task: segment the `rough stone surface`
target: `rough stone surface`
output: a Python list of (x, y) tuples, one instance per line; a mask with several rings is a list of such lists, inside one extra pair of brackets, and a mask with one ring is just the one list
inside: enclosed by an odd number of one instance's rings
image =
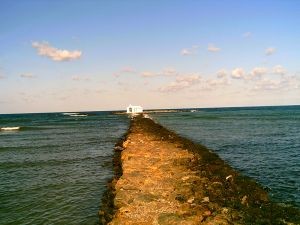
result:
[[(286, 220), (276, 218), (266, 205), (269, 205), (267, 193), (252, 180), (241, 176), (216, 155), (204, 147), (178, 136), (147, 118), (138, 117), (132, 120), (129, 132), (122, 144), (123, 149), (120, 160), (122, 168), (122, 174), (117, 181), (111, 182), (113, 201), (113, 215), (105, 216), (105, 212), (100, 211), (99, 215), (103, 224), (116, 225), (120, 224), (125, 225), (129, 224), (134, 225), (162, 225), (177, 224), (182, 225), (205, 224), (279, 224)], [(261, 213), (261, 206), (266, 206), (266, 213)], [(252, 218), (255, 214), (259, 219)], [(259, 221), (261, 215), (263, 222)], [(120, 147), (115, 150), (120, 152)]]

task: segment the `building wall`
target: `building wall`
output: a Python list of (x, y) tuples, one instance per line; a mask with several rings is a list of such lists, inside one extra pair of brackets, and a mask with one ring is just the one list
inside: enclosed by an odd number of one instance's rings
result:
[(130, 106), (128, 107), (127, 108), (127, 113), (142, 113), (143, 112), (143, 108), (139, 106)]

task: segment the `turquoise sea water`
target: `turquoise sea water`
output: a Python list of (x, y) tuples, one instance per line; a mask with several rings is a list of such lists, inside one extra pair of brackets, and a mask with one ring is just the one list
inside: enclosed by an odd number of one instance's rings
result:
[(199, 109), (194, 112), (187, 110), (187, 112), (166, 113), (154, 114), (150, 116), (163, 125), (185, 137), (189, 138), (208, 147), (214, 151), (232, 166), (246, 175), (255, 179), (262, 185), (267, 188), (273, 200), (277, 202), (294, 205), (300, 207), (300, 106), (290, 106), (286, 107), (260, 107), (238, 108)]
[(96, 112), (85, 114), (64, 114), (60, 113), (40, 114), (0, 115), (0, 127), (20, 127), (19, 131), (0, 131), (0, 224), (31, 224), (96, 224), (98, 220), (98, 212), (102, 195), (106, 188), (107, 179), (111, 178), (113, 174), (112, 161), (114, 143), (127, 131), (129, 121), (126, 116), (117, 116), (110, 113)]

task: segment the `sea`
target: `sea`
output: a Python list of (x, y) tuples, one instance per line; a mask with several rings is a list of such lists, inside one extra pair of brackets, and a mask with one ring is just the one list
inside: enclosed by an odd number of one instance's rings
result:
[[(117, 115), (111, 112), (80, 112), (76, 113), (5, 114), (0, 115), (0, 182), (0, 225), (27, 224), (98, 224), (98, 212), (107, 182), (113, 175), (112, 157), (114, 144), (126, 133), (131, 119), (125, 115)], [(212, 108), (206, 109), (182, 109), (166, 113), (155, 113), (149, 114), (153, 119), (169, 129), (183, 136), (208, 147), (241, 173), (254, 179), (268, 190), (273, 201), (300, 208), (300, 106), (279, 106), (275, 107)]]
[(157, 122), (181, 135), (207, 147), (217, 154), (230, 165), (242, 174), (255, 179), (259, 183), (269, 192), (272, 200), (282, 204), (300, 207), (300, 106), (275, 106), (271, 107), (251, 107), (229, 108), (192, 109), (182, 110), (177, 112), (165, 114), (162, 113), (151, 115)]
[(0, 127), (20, 127), (19, 130), (0, 131), (0, 225), (9, 225), (68, 224), (99, 224), (98, 212), (102, 196), (106, 188), (107, 181), (113, 176), (112, 158), (114, 145), (128, 129), (129, 119), (124, 115), (114, 115), (109, 112), (92, 112), (87, 113), (57, 113), (0, 115)]

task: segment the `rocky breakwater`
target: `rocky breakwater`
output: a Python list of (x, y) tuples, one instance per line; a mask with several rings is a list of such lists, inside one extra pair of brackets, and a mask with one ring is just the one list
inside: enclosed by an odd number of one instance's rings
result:
[(271, 203), (265, 190), (254, 181), (241, 175), (208, 149), (187, 139), (183, 138), (159, 125), (150, 119), (139, 116), (132, 119), (129, 130), (124, 140), (116, 145), (114, 162), (116, 177), (110, 182), (108, 191), (103, 199), (103, 206), (99, 213), (101, 224), (115, 225), (120, 224), (145, 225), (158, 224), (162, 225), (175, 224), (298, 224), (300, 216), (299, 210), (291, 207), (286, 207)]

